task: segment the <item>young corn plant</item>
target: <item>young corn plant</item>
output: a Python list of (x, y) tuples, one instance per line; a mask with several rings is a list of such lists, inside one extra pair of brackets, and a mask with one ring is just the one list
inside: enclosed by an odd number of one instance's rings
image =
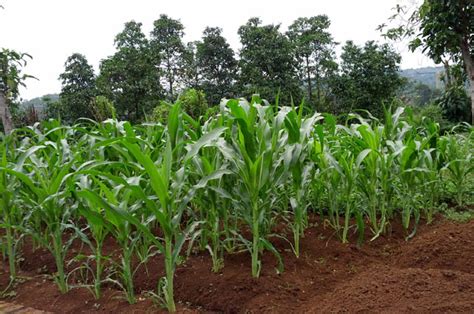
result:
[(89, 208), (95, 208), (95, 211), (81, 209), (81, 213), (88, 221), (92, 223), (91, 227), (93, 235), (97, 245), (91, 247), (95, 250), (96, 272), (94, 279), (94, 296), (100, 296), (100, 287), (102, 280), (102, 271), (101, 264), (103, 257), (101, 250), (106, 231), (110, 232), (116, 240), (122, 252), (119, 267), (120, 282), (116, 282), (122, 287), (125, 292), (127, 301), (131, 304), (136, 303), (136, 297), (134, 291), (133, 277), (136, 270), (133, 269), (132, 261), (137, 245), (141, 238), (147, 236), (148, 239), (154, 239), (149, 229), (149, 221), (143, 219), (143, 214), (140, 210), (143, 203), (136, 198), (133, 192), (135, 187), (138, 183), (139, 178), (132, 178), (124, 179), (106, 174), (99, 174), (104, 181), (109, 181), (109, 185), (100, 180), (92, 176), (92, 181), (96, 184), (82, 184), (81, 190), (77, 192), (78, 196), (85, 201)]
[[(19, 187), (18, 181), (10, 174), (4, 170), (0, 170), (0, 228), (4, 230), (4, 235), (2, 235), (4, 253), (8, 259), (10, 280), (12, 284), (17, 276), (17, 253), (22, 237), (21, 229), (24, 224), (24, 212), (17, 206), (15, 191), (17, 191)], [(8, 164), (7, 153), (15, 151), (13, 149), (9, 150), (8, 147), (12, 145), (12, 137), (5, 136), (0, 142), (0, 169), (5, 169), (10, 166)], [(8, 158), (13, 161), (16, 157), (9, 153)]]
[[(145, 206), (158, 223), (163, 234), (163, 244), (156, 245), (164, 255), (166, 277), (160, 280), (158, 292), (163, 292), (167, 309), (171, 312), (176, 311), (174, 296), (174, 275), (180, 252), (185, 241), (191, 237), (192, 241), (195, 237), (195, 231), (201, 222), (190, 222), (186, 228), (182, 229), (182, 217), (187, 205), (198, 189), (206, 186), (209, 180), (217, 179), (224, 173), (215, 173), (203, 179), (193, 188), (188, 188), (186, 181), (188, 172), (187, 168), (192, 158), (199, 153), (201, 148), (212, 144), (224, 132), (226, 128), (217, 128), (206, 134), (190, 146), (185, 156), (184, 153), (185, 142), (182, 125), (180, 104), (176, 103), (171, 109), (168, 120), (166, 145), (162, 154), (162, 159), (158, 160), (159, 164), (154, 162), (143, 147), (148, 145), (138, 138), (130, 125), (126, 125), (127, 137), (116, 139), (115, 144), (127, 150), (131, 158), (128, 162), (139, 164), (142, 168), (141, 177), (148, 177), (150, 189), (140, 184), (133, 192), (141, 196)], [(157, 201), (150, 201), (153, 197)]]
[(469, 188), (468, 180), (474, 171), (474, 161), (472, 148), (472, 144), (470, 140), (459, 135), (453, 134), (441, 138), (440, 148), (444, 158), (446, 161), (444, 168), (448, 175), (448, 182), (450, 182), (454, 188), (454, 198), (458, 206), (464, 206), (464, 200)]
[(433, 221), (433, 217), (437, 206), (439, 202), (439, 195), (441, 191), (441, 170), (439, 154), (434, 148), (423, 150), (422, 161), (423, 166), (426, 170), (423, 174), (423, 188), (426, 201), (423, 203), (425, 204), (424, 208), (427, 224), (431, 224)]
[(282, 271), (283, 266), (280, 255), (267, 238), (270, 231), (270, 221), (272, 213), (272, 205), (275, 201), (275, 188), (284, 181), (283, 163), (280, 157), (283, 144), (280, 137), (284, 116), (274, 115), (272, 106), (261, 106), (258, 99), (254, 98), (250, 103), (240, 100), (229, 100), (226, 104), (230, 112), (229, 117), (233, 122), (233, 127), (229, 136), (231, 144), (218, 146), (231, 165), (230, 169), (239, 180), (231, 193), (235, 195), (234, 199), (239, 200), (235, 205), (239, 210), (239, 214), (249, 226), (252, 234), (252, 240), (248, 241), (243, 236), (241, 239), (247, 247), (251, 256), (251, 272), (253, 277), (258, 277), (261, 269), (260, 253), (264, 248), (272, 252), (279, 260), (278, 270)]
[(334, 169), (340, 173), (343, 183), (342, 193), (345, 204), (344, 215), (344, 224), (342, 236), (342, 243), (348, 243), (348, 238), (349, 224), (352, 211), (356, 219), (359, 232), (359, 242), (361, 242), (363, 238), (364, 227), (363, 216), (361, 212), (357, 208), (357, 199), (358, 193), (356, 193), (356, 185), (357, 179), (363, 160), (369, 155), (371, 151), (370, 149), (366, 149), (358, 154), (357, 159), (351, 151), (346, 151), (340, 155), (337, 162), (334, 166)]
[(382, 134), (382, 128), (373, 128), (368, 124), (363, 121), (362, 125), (357, 126), (355, 134), (358, 134), (357, 141), (365, 155), (363, 159), (363, 166), (362, 170), (358, 176), (358, 187), (363, 193), (367, 201), (367, 213), (371, 224), (372, 232), (377, 235), (384, 231), (386, 220), (385, 215), (385, 211), (382, 211), (382, 216), (379, 221), (378, 208), (379, 208), (380, 174), (380, 159), (383, 154), (380, 147)]
[[(65, 271), (64, 262), (68, 249), (74, 238), (74, 227), (71, 222), (76, 206), (71, 194), (71, 176), (77, 161), (77, 156), (71, 148), (67, 139), (70, 129), (66, 127), (57, 127), (42, 133), (37, 131), (34, 137), (29, 140), (36, 140), (35, 145), (31, 145), (18, 159), (15, 165), (11, 168), (1, 168), (0, 170), (16, 178), (22, 185), (19, 203), (23, 210), (27, 212), (26, 217), (28, 224), (22, 231), (31, 236), (42, 246), (50, 251), (55, 260), (57, 269), (54, 278), (62, 294), (68, 291), (67, 277)], [(68, 233), (69, 238), (64, 242), (63, 235)], [(50, 139), (56, 139), (55, 143)]]
[(308, 161), (309, 159), (308, 152), (311, 150), (306, 147), (311, 144), (311, 137), (314, 126), (316, 122), (323, 119), (321, 115), (317, 113), (307, 118), (303, 118), (303, 102), (297, 112), (294, 107), (287, 114), (284, 121), (288, 136), (284, 157), (285, 171), (291, 172), (291, 178), (292, 196), (290, 199), (290, 204), (293, 211), (294, 218), (292, 224), (293, 236), (294, 240), (293, 247), (296, 257), (300, 257), (300, 238), (304, 236), (304, 231), (307, 224), (307, 205), (305, 205), (307, 187), (309, 186), (312, 175), (311, 170), (311, 166)]
[(398, 192), (398, 196), (401, 202), (401, 207), (402, 225), (407, 232), (410, 226), (411, 216), (415, 218), (414, 230), (409, 234), (408, 238), (411, 238), (416, 232), (417, 226), (420, 216), (419, 204), (420, 196), (420, 185), (419, 180), (422, 178), (421, 173), (426, 172), (426, 169), (421, 167), (420, 160), (420, 153), (419, 151), (420, 143), (411, 138), (404, 143), (405, 144), (399, 143), (401, 146), (399, 150), (398, 162), (400, 177), (400, 188)]
[[(230, 240), (230, 232), (226, 217), (228, 209), (223, 201), (225, 199), (231, 200), (231, 196), (223, 189), (224, 181), (224, 177), (217, 180), (210, 180), (207, 186), (198, 191), (193, 202), (199, 207), (199, 217), (196, 219), (203, 222), (200, 235), (201, 239), (201, 249), (206, 248), (210, 253), (212, 260), (212, 272), (218, 272), (223, 266), (223, 259), (224, 245), (221, 237), (226, 234)], [(218, 171), (223, 171), (225, 166), (222, 163), (221, 153), (215, 148), (203, 148), (202, 153), (193, 158), (193, 163), (192, 167), (197, 174), (198, 178), (206, 177)], [(232, 174), (228, 170), (226, 174)]]

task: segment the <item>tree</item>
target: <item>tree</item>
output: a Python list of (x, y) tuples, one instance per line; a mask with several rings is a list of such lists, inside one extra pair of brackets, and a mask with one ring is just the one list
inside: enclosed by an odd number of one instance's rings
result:
[(237, 62), (234, 56), (234, 52), (226, 40), (222, 35), (222, 29), (215, 27), (206, 27), (203, 32), (202, 41), (197, 43), (196, 61), (198, 66), (198, 71), (202, 81), (202, 88), (207, 96), (208, 102), (211, 106), (219, 103), (222, 98), (233, 96), (232, 92), (234, 81), (236, 77), (237, 67)]
[(7, 49), (2, 49), (0, 52), (0, 116), (5, 134), (9, 134), (12, 130), (14, 126), (10, 109), (11, 104), (19, 96), (19, 87), (24, 85), (24, 81), (28, 78), (34, 78), (31, 76), (26, 74), (22, 74), (22, 68), (26, 66), (27, 62), (27, 59), (31, 59), (31, 56), (25, 53), (21, 53)]
[(412, 43), (412, 49), (421, 46), (426, 53), (438, 64), (444, 57), (448, 55), (456, 62), (462, 62), (470, 83), (471, 105), (471, 120), (474, 125), (474, 18), (474, 3), (470, 0), (459, 0), (455, 1), (441, 0), (425, 0), (418, 11), (419, 25), (419, 32), (416, 39)]
[(59, 77), (62, 83), (62, 87), (60, 95), (61, 103), (64, 107), (67, 116), (61, 117), (67, 122), (71, 122), (82, 117), (93, 118), (91, 107), (91, 102), (96, 95), (95, 77), (93, 69), (83, 54), (75, 53), (66, 59), (65, 66), (65, 70)]
[(185, 49), (183, 55), (183, 76), (182, 78), (184, 86), (188, 88), (193, 88), (198, 89), (201, 85), (201, 78), (199, 72), (199, 66), (197, 60), (197, 48), (198, 42), (193, 41), (186, 44)]
[(280, 93), (280, 100), (288, 104), (292, 98), (298, 101), (300, 96), (300, 90), (297, 79), (295, 57), (294, 59), (292, 46), (288, 38), (279, 31), (280, 25), (262, 25), (260, 18), (251, 18), (247, 23), (239, 28), (238, 32), (242, 45), (240, 53), (239, 69), (240, 67), (239, 89), (244, 92), (244, 96), (249, 97), (256, 92), (269, 101), (274, 101), (277, 94)]
[(369, 111), (376, 116), (381, 116), (383, 112), (383, 105), (390, 103), (395, 96), (398, 89), (403, 85), (404, 81), (399, 74), (399, 64), (402, 58), (387, 44), (379, 45), (372, 41), (367, 42), (364, 47), (358, 47), (352, 41), (348, 41), (343, 48), (341, 67), (342, 73), (331, 81), (331, 87), (334, 94), (336, 103), (342, 112), (349, 112), (355, 109), (364, 109)]
[(166, 14), (162, 14), (159, 19), (154, 22), (154, 28), (151, 33), (151, 45), (153, 52), (157, 58), (156, 67), (158, 67), (162, 77), (163, 77), (169, 99), (174, 100), (176, 87), (180, 82), (183, 76), (183, 57), (185, 53), (185, 47), (182, 38), (184, 35), (184, 27), (180, 21), (169, 18)]
[(101, 93), (114, 103), (118, 116), (133, 122), (139, 122), (144, 118), (144, 114), (152, 110), (158, 102), (159, 98), (164, 94), (160, 84), (160, 77), (154, 66), (155, 57), (152, 53), (149, 42), (141, 29), (142, 24), (134, 21), (125, 23), (124, 30), (117, 35), (115, 39), (116, 50), (115, 54), (102, 61), (100, 65), (100, 74), (97, 80), (97, 84)]
[(328, 31), (330, 24), (329, 18), (325, 15), (319, 15), (307, 18), (299, 18), (290, 25), (287, 34), (294, 47), (298, 66), (298, 70), (305, 83), (307, 89), (308, 101), (313, 104), (313, 81), (316, 88), (317, 94), (316, 100), (319, 105), (321, 102), (321, 95), (322, 83), (329, 72), (333, 72), (338, 66), (334, 61), (334, 49), (335, 43), (331, 35)]
[(444, 118), (455, 123), (471, 120), (471, 116), (469, 114), (471, 102), (465, 88), (466, 76), (460, 63), (453, 66), (445, 67), (445, 72), (441, 78), (443, 80), (445, 88), (443, 94), (434, 101), (442, 110)]
[(402, 89), (398, 90), (398, 96), (402, 101), (406, 103), (417, 107), (421, 107), (429, 105), (437, 98), (441, 96), (441, 90), (433, 88), (423, 83), (419, 82), (415, 80), (407, 80)]
[[(405, 14), (409, 14), (408, 23), (404, 23), (400, 26), (388, 29), (385, 34), (388, 38), (393, 39), (410, 38), (410, 47), (413, 51), (419, 48), (437, 63), (442, 63), (447, 65), (450, 60), (458, 64), (462, 64), (466, 73), (470, 84), (471, 104), (471, 120), (474, 124), (474, 21), (474, 3), (470, 0), (424, 0), (420, 7), (413, 10), (410, 14), (406, 7), (396, 6), (396, 14), (388, 19), (392, 21), (403, 19)], [(384, 29), (386, 25), (381, 25), (380, 29)]]

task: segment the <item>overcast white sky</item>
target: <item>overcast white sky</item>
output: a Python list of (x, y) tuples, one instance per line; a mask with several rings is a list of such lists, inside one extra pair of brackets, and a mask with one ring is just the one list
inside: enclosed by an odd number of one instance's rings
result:
[[(64, 63), (67, 57), (75, 52), (84, 54), (97, 71), (100, 60), (114, 53), (113, 41), (116, 34), (121, 31), (125, 22), (133, 19), (143, 23), (143, 30), (148, 35), (152, 28), (152, 23), (163, 13), (180, 20), (185, 26), (185, 41), (200, 39), (203, 29), (207, 26), (218, 26), (223, 28), (223, 33), (234, 49), (238, 50), (240, 46), (237, 30), (251, 17), (258, 16), (262, 19), (264, 24), (281, 23), (283, 32), (297, 17), (306, 17), (327, 13), (332, 23), (330, 30), (336, 41), (343, 43), (348, 39), (362, 45), (367, 40), (381, 40), (380, 35), (375, 29), (391, 15), (391, 10), (400, 0), (294, 0), (288, 1), (272, 0), (242, 0), (236, 1), (212, 0), (82, 0), (0, 0), (5, 9), (0, 11), (0, 46), (30, 53), (34, 58), (28, 65), (26, 72), (37, 77), (39, 81), (27, 80), (28, 88), (22, 92), (22, 98), (28, 99), (48, 93), (55, 93), (60, 91), (59, 75), (63, 70)], [(434, 65), (429, 59), (419, 54), (412, 54), (402, 45), (398, 45), (397, 50), (403, 55), (402, 68), (414, 68)]]

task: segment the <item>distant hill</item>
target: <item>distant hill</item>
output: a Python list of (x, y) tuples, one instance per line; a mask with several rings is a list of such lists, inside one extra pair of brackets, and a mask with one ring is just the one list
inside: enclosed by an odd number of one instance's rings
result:
[(23, 101), (20, 106), (25, 109), (31, 106), (33, 106), (36, 110), (41, 111), (46, 107), (47, 102), (54, 102), (58, 100), (59, 98), (59, 94), (47, 94), (40, 97), (38, 97), (28, 100)]
[(440, 80), (440, 76), (444, 71), (443, 67), (423, 67), (425, 68), (409, 69), (401, 70), (400, 75), (407, 78), (410, 80), (422, 83), (434, 89), (440, 89), (444, 86)]

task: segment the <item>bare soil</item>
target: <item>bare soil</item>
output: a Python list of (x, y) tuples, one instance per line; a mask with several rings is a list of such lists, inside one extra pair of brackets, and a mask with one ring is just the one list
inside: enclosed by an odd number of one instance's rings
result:
[[(352, 237), (351, 244), (342, 244), (331, 229), (318, 222), (308, 229), (302, 242), (302, 255), (297, 259), (285, 241), (272, 239), (282, 253), (286, 270), (280, 275), (275, 271), (276, 259), (268, 252), (264, 254), (261, 278), (251, 279), (250, 256), (246, 253), (225, 255), (225, 266), (219, 274), (211, 272), (211, 259), (205, 252), (193, 255), (177, 268), (175, 280), (175, 298), (178, 304), (179, 311), (193, 313), (226, 313), (269, 312), (273, 313), (384, 312), (457, 312), (474, 312), (474, 221), (462, 224), (454, 223), (439, 217), (432, 225), (421, 225), (415, 237), (406, 242), (405, 233), (399, 224), (393, 224), (390, 233), (371, 242), (367, 240), (361, 247), (356, 245), (356, 234)], [(155, 291), (158, 278), (164, 274), (161, 257), (154, 257), (147, 265), (147, 272), (144, 267), (138, 271), (134, 279), (139, 302), (131, 306), (123, 299), (121, 290), (111, 284), (106, 286), (103, 297), (96, 301), (86, 288), (76, 288), (64, 295), (60, 294), (51, 278), (51, 273), (55, 271), (54, 260), (47, 251), (35, 250), (27, 242), (20, 273), (23, 280), (14, 287), (14, 292), (4, 301), (50, 312), (63, 313), (151, 313), (163, 311), (149, 296), (146, 291)], [(0, 269), (0, 289), (4, 289), (9, 281), (5, 262)], [(117, 249), (112, 241), (107, 241), (107, 251), (112, 252)], [(82, 248), (76, 245), (71, 251), (71, 256)]]

